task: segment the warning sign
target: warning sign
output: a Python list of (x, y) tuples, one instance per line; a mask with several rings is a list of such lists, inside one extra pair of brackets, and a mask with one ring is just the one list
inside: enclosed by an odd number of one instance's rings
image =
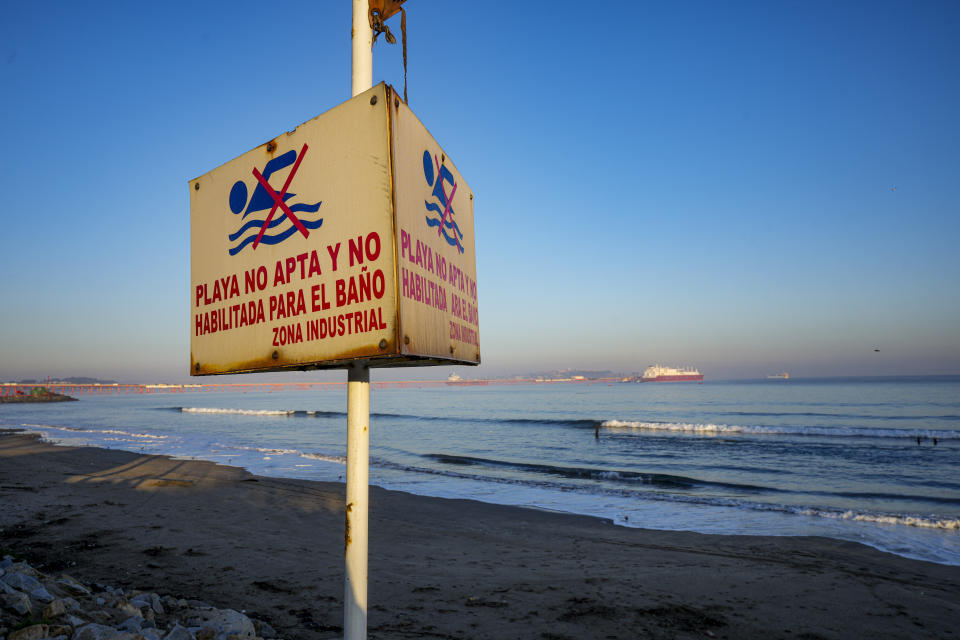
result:
[(473, 194), (453, 164), (429, 133), (389, 86), (382, 84), (190, 182), (191, 212), (191, 374), (198, 375), (276, 370), (342, 367), (360, 359), (372, 366), (475, 364), (480, 362), (478, 305), (473, 230)]

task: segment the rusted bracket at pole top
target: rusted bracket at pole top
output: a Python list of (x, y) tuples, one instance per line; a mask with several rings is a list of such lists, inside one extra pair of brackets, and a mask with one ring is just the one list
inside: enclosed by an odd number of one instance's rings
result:
[(370, 27), (376, 31), (378, 23), (381, 27), (383, 22), (402, 10), (401, 6), (405, 0), (368, 0), (369, 12)]
[(373, 31), (373, 44), (382, 32), (388, 43), (395, 45), (396, 41), (385, 21), (397, 13), (401, 12), (401, 24), (404, 72), (404, 102), (407, 103), (407, 48), (406, 25), (406, 13), (402, 6), (405, 0), (368, 0), (368, 17), (370, 26)]

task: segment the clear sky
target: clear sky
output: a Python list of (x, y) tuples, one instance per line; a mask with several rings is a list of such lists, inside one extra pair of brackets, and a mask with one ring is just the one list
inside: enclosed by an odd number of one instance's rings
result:
[[(939, 2), (452, 2), (408, 0), (409, 104), (454, 161), (475, 194), (482, 367), (455, 369), (464, 376), (509, 374), (569, 367), (637, 371), (652, 363), (698, 366), (709, 378), (757, 377), (785, 369), (793, 375), (960, 374), (960, 2)], [(3, 139), (0, 274), (0, 378), (83, 375), (133, 381), (186, 381), (189, 362), (189, 181), (346, 100), (350, 93), (350, 2), (37, 2), (0, 2), (0, 129)], [(403, 87), (401, 49), (379, 40), (374, 51), (374, 79)], [(450, 368), (415, 371), (419, 377), (446, 377)], [(404, 372), (386, 370), (373, 379), (397, 378)], [(399, 15), (389, 22), (399, 41)]]

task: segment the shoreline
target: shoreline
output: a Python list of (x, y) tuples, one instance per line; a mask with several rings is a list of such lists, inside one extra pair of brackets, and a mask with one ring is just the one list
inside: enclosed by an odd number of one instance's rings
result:
[[(503, 638), (763, 637), (768, 638), (959, 637), (955, 622), (960, 616), (960, 568), (898, 557), (860, 544), (823, 538), (727, 536), (619, 527), (598, 518), (462, 500), (424, 497), (371, 486), (368, 637)], [(343, 484), (256, 476), (236, 467), (107, 449), (55, 446), (23, 433), (0, 431), (0, 546), (23, 556), (47, 573), (66, 571), (78, 579), (195, 598), (247, 613), (270, 623), (282, 638), (337, 638), (342, 632), (344, 488)]]
[[(706, 500), (692, 505), (700, 513), (689, 513), (691, 505), (682, 500), (675, 503), (668, 500), (647, 503), (661, 506), (652, 513), (633, 513), (628, 503), (569, 501), (558, 503), (548, 498), (526, 496), (522, 498), (484, 493), (482, 502), (591, 517), (612, 521), (616, 526), (641, 528), (645, 518), (652, 518), (658, 530), (696, 532), (713, 535), (733, 535), (823, 537), (856, 542), (906, 558), (960, 567), (960, 548), (955, 537), (960, 519), (917, 512), (892, 513), (878, 510), (787, 505), (743, 502), (744, 513), (729, 515), (730, 504)], [(147, 447), (108, 442), (116, 435), (153, 439), (149, 427), (144, 426), (131, 432), (114, 429), (94, 430), (88, 433), (110, 434), (107, 440), (77, 436), (85, 431), (52, 425), (34, 425), (23, 427), (24, 432), (36, 434), (57, 445), (99, 447), (143, 454), (145, 450), (186, 460), (201, 460), (238, 467), (253, 474), (281, 478), (341, 482), (345, 458), (336, 455), (326, 458), (278, 445), (265, 444), (261, 447), (240, 448), (239, 452), (214, 454), (209, 447), (182, 448), (179, 452), (163, 447)], [(310, 410), (236, 409), (173, 407), (179, 411), (193, 413), (252, 415), (310, 416)], [(387, 489), (430, 497), (473, 499), (469, 491), (431, 491), (420, 486), (407, 487), (400, 483), (371, 478), (371, 483)], [(340, 470), (329, 473), (297, 474), (297, 457), (324, 460), (338, 466)], [(791, 523), (763, 521), (769, 515), (776, 517), (789, 516), (800, 519)], [(714, 513), (706, 525), (701, 519), (704, 508), (727, 513)], [(726, 521), (734, 526), (717, 525)], [(295, 459), (282, 462), (289, 455)], [(893, 532), (882, 530), (892, 526)]]

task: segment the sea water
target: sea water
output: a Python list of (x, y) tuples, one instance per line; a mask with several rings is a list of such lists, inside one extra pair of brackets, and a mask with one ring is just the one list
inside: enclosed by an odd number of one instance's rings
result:
[[(960, 376), (940, 377), (772, 380), (690, 383), (634, 383), (596, 382), (470, 386), (430, 385), (371, 389), (370, 483), (422, 495), (459, 498), (598, 516), (623, 526), (729, 534), (816, 535), (856, 541), (910, 558), (960, 566)], [(208, 460), (242, 467), (259, 474), (342, 482), (345, 474), (346, 389), (342, 386), (324, 390), (268, 392), (205, 392), (86, 396), (74, 403), (0, 406), (0, 427), (26, 429), (58, 444), (95, 446)], [(373, 379), (389, 379), (389, 371), (373, 371)]]

